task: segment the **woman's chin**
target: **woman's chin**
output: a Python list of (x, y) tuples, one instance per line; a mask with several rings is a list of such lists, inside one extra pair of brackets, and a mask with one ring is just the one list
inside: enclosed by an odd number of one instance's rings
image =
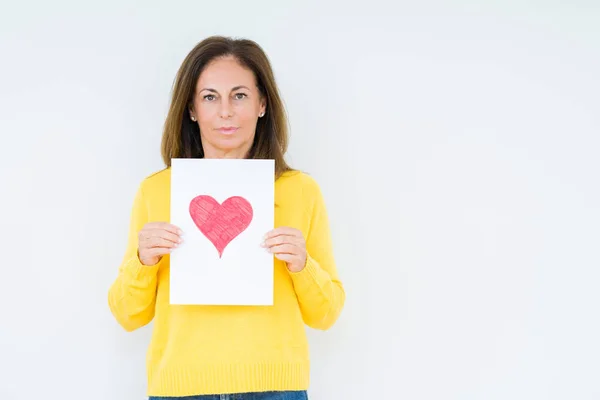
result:
[(234, 150), (243, 147), (244, 143), (243, 141), (238, 139), (232, 138), (224, 138), (226, 139), (222, 139), (217, 142), (218, 148), (222, 150)]
[(248, 142), (238, 137), (237, 138), (233, 137), (228, 137), (226, 138), (219, 138), (219, 140), (214, 141), (213, 144), (215, 150), (226, 153), (230, 152), (234, 152), (244, 149), (248, 147)]

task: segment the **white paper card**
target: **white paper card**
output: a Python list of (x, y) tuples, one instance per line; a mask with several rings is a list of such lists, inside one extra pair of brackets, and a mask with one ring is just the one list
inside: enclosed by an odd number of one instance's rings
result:
[(171, 166), (171, 223), (184, 231), (183, 243), (170, 254), (170, 303), (193, 305), (273, 305), (273, 256), (260, 246), (263, 236), (274, 227), (274, 160), (228, 159), (173, 159)]

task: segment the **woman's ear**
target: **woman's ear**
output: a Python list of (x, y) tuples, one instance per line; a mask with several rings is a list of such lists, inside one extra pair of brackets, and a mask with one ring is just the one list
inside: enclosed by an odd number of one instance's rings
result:
[(260, 108), (259, 117), (261, 117), (265, 115), (266, 111), (266, 102), (264, 98), (261, 101)]
[(188, 110), (190, 117), (191, 120), (195, 122), (196, 120), (197, 122), (197, 118), (194, 112), (192, 107), (191, 106)]

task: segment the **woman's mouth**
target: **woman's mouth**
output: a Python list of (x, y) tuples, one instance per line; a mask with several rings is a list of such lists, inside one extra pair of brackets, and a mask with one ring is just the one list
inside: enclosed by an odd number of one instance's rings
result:
[(223, 134), (231, 134), (237, 131), (239, 129), (236, 127), (222, 127), (217, 130)]

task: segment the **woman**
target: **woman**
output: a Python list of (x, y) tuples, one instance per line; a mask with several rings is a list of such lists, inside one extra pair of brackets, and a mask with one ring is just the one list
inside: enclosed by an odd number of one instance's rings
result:
[[(327, 213), (319, 187), (308, 175), (291, 169), (284, 160), (288, 139), (285, 112), (268, 58), (257, 44), (249, 40), (234, 40), (222, 37), (211, 37), (199, 43), (185, 59), (176, 77), (170, 109), (165, 124), (162, 143), (162, 156), (167, 168), (145, 178), (138, 189), (133, 206), (127, 250), (116, 279), (109, 291), (109, 306), (116, 320), (129, 332), (154, 321), (153, 332), (147, 355), (148, 394), (151, 399), (183, 397), (190, 399), (285, 400), (306, 399), (309, 382), (309, 355), (304, 325), (323, 330), (330, 328), (339, 316), (345, 301), (345, 293), (337, 273), (332, 250)], [(171, 158), (243, 158), (275, 160), (275, 229), (265, 233), (264, 248), (274, 255), (274, 305), (267, 307), (229, 306), (169, 306), (169, 255), (183, 240), (181, 229), (169, 223), (170, 163)]]

